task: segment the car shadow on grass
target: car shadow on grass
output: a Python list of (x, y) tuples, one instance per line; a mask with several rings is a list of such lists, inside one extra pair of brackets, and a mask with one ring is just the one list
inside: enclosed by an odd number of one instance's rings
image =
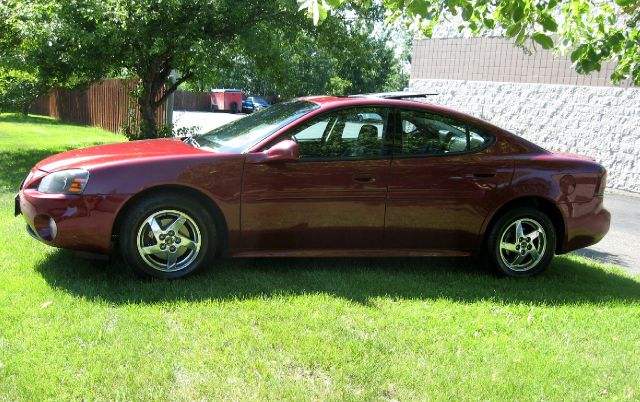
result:
[(497, 277), (485, 271), (471, 258), (414, 258), (274, 259), (233, 259), (221, 260), (205, 272), (182, 280), (170, 281), (141, 281), (135, 278), (119, 258), (109, 263), (84, 260), (69, 251), (57, 250), (35, 268), (52, 287), (86, 299), (117, 304), (139, 303), (148, 304), (175, 301), (225, 300), (288, 295), (326, 294), (365, 304), (378, 297), (402, 299), (447, 299), (462, 302), (491, 301), (545, 305), (616, 302), (632, 304), (640, 302), (640, 282), (615, 269), (604, 269), (588, 260), (571, 257), (557, 257), (546, 272), (536, 277), (517, 279)]

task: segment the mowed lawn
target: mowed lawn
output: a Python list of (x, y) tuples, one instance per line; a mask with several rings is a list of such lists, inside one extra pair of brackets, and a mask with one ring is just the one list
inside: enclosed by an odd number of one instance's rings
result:
[(23, 218), (13, 216), (13, 197), (27, 170), (42, 157), (71, 148), (124, 140), (121, 136), (90, 128), (66, 125), (38, 116), (26, 120), (1, 114), (0, 123), (0, 400), (364, 400), (640, 400), (640, 279), (583, 258), (570, 256), (558, 257), (548, 271), (537, 278), (515, 280), (486, 275), (472, 259), (281, 259), (220, 261), (207, 272), (185, 280), (141, 282), (133, 278), (118, 257), (110, 263), (82, 260), (72, 253), (44, 246), (26, 235)]

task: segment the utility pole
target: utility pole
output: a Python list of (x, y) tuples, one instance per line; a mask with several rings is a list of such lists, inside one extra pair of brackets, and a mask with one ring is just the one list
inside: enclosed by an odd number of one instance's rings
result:
[[(165, 121), (167, 126), (171, 127), (173, 130), (173, 117), (174, 101), (174, 97), (175, 91), (169, 95), (166, 102)], [(175, 83), (177, 74), (175, 70), (172, 70), (168, 78), (169, 85), (173, 85)]]

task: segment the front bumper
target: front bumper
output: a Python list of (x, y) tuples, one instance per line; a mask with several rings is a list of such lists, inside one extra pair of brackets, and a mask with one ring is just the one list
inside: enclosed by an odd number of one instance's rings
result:
[(33, 189), (22, 189), (15, 198), (15, 215), (22, 214), (27, 224), (29, 235), (44, 243), (56, 247), (100, 253), (108, 253), (111, 248), (111, 237), (113, 224), (118, 210), (127, 197), (111, 195), (77, 195), (45, 194)]
[[(14, 199), (14, 216), (18, 216), (21, 214), (20, 199), (20, 194), (16, 194), (16, 195)], [(31, 226), (27, 223), (26, 228), (27, 233), (33, 238), (37, 240), (43, 241), (34, 231)]]

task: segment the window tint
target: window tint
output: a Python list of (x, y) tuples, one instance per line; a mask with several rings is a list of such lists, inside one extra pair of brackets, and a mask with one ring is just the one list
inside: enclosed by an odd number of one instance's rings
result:
[(383, 155), (383, 139), (385, 135), (387, 110), (382, 108), (356, 108), (329, 113), (314, 119), (300, 127), (296, 128), (288, 137), (297, 142), (302, 159), (307, 158), (338, 158), (361, 157), (373, 157)]
[(400, 152), (404, 155), (435, 155), (451, 153), (470, 152), (481, 148), (486, 144), (490, 137), (463, 123), (446, 117), (419, 111), (406, 111), (400, 111), (401, 132), (400, 137), (401, 143)]
[(298, 142), (301, 141), (320, 141), (323, 137), (325, 131), (329, 122), (329, 117), (316, 121), (307, 127), (295, 134), (295, 138)]

